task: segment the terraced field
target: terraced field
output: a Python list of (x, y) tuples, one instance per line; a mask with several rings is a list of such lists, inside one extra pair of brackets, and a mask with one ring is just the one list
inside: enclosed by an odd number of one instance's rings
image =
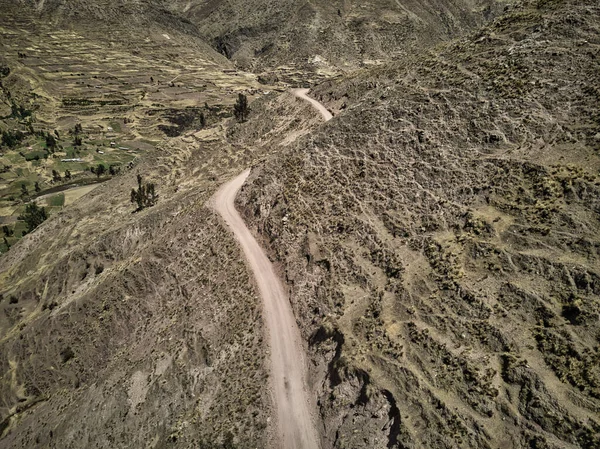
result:
[[(128, 169), (140, 155), (162, 145), (166, 138), (181, 135), (184, 131), (208, 127), (229, 116), (238, 92), (243, 92), (252, 99), (275, 88), (258, 82), (255, 75), (235, 70), (225, 58), (180, 35), (157, 32), (144, 36), (134, 35), (128, 30), (100, 23), (95, 30), (63, 29), (33, 16), (8, 14), (0, 27), (0, 45), (5, 49), (3, 66), (10, 68), (10, 75), (3, 80), (5, 99), (0, 111), (0, 131), (22, 130), (28, 135), (15, 147), (0, 150), (0, 223), (9, 226), (10, 234), (8, 242), (11, 246), (21, 235), (22, 228), (17, 219), (30, 199), (43, 196), (64, 186), (77, 188), (92, 183), (95, 177), (90, 171), (102, 164), (109, 175)], [(14, 117), (8, 106), (14, 100), (31, 114), (30, 118)], [(76, 125), (81, 126), (81, 145), (75, 145), (73, 129)], [(56, 148), (49, 149), (45, 137), (49, 132), (56, 140)], [(62, 205), (49, 207), (50, 212), (62, 209)], [(0, 251), (8, 249), (5, 243)]]
[(17, 72), (32, 81), (34, 93), (41, 97), (38, 119), (47, 124), (65, 125), (74, 116), (100, 122), (108, 120), (115, 116), (132, 118), (132, 128), (139, 134), (153, 134), (152, 126), (157, 120), (147, 120), (148, 109), (159, 110), (200, 106), (224, 106), (233, 104), (238, 90), (257, 95), (263, 88), (253, 75), (231, 69), (226, 60), (216, 61), (201, 57), (196, 49), (187, 47), (164, 34), (157, 38), (131, 41), (131, 37), (109, 29), (110, 37), (104, 41), (95, 40), (76, 31), (45, 27), (39, 23), (9, 17), (0, 28), (0, 41), (8, 54), (13, 53), (16, 58), (19, 53)]

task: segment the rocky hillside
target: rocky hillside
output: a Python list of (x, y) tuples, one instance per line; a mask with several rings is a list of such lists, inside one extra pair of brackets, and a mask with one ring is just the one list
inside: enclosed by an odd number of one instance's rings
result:
[(208, 1), (178, 1), (179, 11), (197, 25), (202, 34), (223, 53), (245, 67), (253, 66), (257, 69), (292, 64), (305, 69), (327, 72), (337, 69), (350, 69), (365, 64), (372, 64), (402, 55), (461, 34), (493, 18), (510, 2), (494, 0), (437, 0), (415, 1), (410, 0), (328, 1), (304, 1), (286, 0), (274, 2), (266, 0), (234, 0), (226, 1), (212, 0)]
[[(233, 59), (258, 58), (256, 68), (322, 56), (324, 71), (404, 52), (406, 42), (425, 46), (463, 32), (505, 9), (494, 3), (458, 2), (251, 2), (96, 2), (47, 0), (38, 2), (1, 2), (8, 9), (29, 5), (28, 15), (11, 14), (0, 30), (11, 74), (1, 80), (14, 96), (39, 105), (34, 126), (59, 126), (62, 137), (79, 118), (87, 131), (100, 124), (96, 145), (105, 144), (107, 128), (148, 144), (136, 153), (135, 165), (59, 211), (0, 256), (0, 448), (153, 448), (252, 449), (269, 447), (274, 428), (260, 301), (238, 246), (206, 203), (222, 183), (250, 166), (253, 172), (237, 203), (285, 281), (312, 360), (310, 382), (318, 401), (323, 449), (444, 448), (596, 448), (600, 446), (600, 277), (600, 155), (600, 7), (592, 0), (527, 0), (468, 37), (322, 83), (310, 92), (336, 115), (325, 125), (311, 107), (288, 93), (258, 91), (254, 76), (232, 72), (230, 63), (197, 38), (203, 35)], [(207, 125), (184, 127), (177, 138), (160, 137), (156, 115), (206, 103)], [(158, 204), (135, 213), (129, 199), (138, 174), (157, 185)], [(255, 91), (249, 122), (238, 125), (226, 117), (233, 94)], [(24, 161), (33, 172), (44, 161)], [(335, 40), (316, 38), (330, 32)]]
[[(282, 78), (291, 71), (314, 72), (330, 75), (341, 70), (348, 71), (364, 65), (371, 65), (394, 59), (460, 35), (483, 24), (504, 11), (515, 0), (436, 0), (418, 1), (406, 0), (334, 1), (305, 1), (285, 0), (274, 3), (266, 0), (243, 1), (239, 0), (179, 0), (172, 2), (161, 0), (96, 1), (22, 0), (18, 5), (10, 4), (11, 8), (29, 8), (45, 20), (81, 29), (114, 31), (115, 26), (126, 36), (135, 37), (167, 31), (198, 45), (199, 39), (236, 63), (239, 67), (257, 72), (264, 70), (263, 76), (271, 81), (277, 77)], [(271, 70), (276, 67), (280, 68), (275, 78)]]
[[(238, 248), (204, 204), (220, 183), (253, 163), (259, 155), (227, 144), (222, 126), (238, 93), (259, 87), (252, 75), (230, 72), (231, 63), (197, 38), (140, 17), (129, 29), (112, 9), (102, 19), (70, 2), (39, 2), (39, 10), (2, 0), (0, 78), (0, 131), (24, 133), (12, 149), (4, 140), (0, 146), (0, 220), (5, 244), (0, 259), (0, 448), (135, 447), (231, 447), (232, 440), (241, 447), (265, 447), (270, 427), (270, 399), (264, 387), (267, 376), (259, 302)], [(50, 216), (45, 223), (22, 239), (18, 219), (28, 201), (51, 190), (70, 187), (51, 177), (70, 170), (75, 183), (85, 179), (91, 165), (112, 164), (114, 157), (135, 159), (134, 170), (122, 163), (119, 174), (69, 205), (72, 189), (63, 191), (62, 203), (46, 207)], [(138, 173), (157, 186), (158, 205), (137, 213), (129, 198)], [(74, 149), (72, 129), (79, 123), (83, 143)], [(53, 153), (48, 151), (47, 132), (59, 142)], [(162, 129), (174, 129), (184, 137), (166, 139)], [(76, 156), (81, 162), (61, 161)], [(25, 156), (38, 150), (37, 158)], [(205, 124), (196, 120), (202, 112)]]
[(600, 78), (600, 10), (596, 1), (529, 1), (468, 38), (453, 43), (433, 54), (321, 85), (314, 92), (338, 116), (254, 172), (238, 203), (272, 253), (289, 285), (294, 308), (311, 346), (315, 363), (313, 379), (324, 424), (325, 448), (595, 448), (600, 446), (600, 262), (600, 156), (600, 117), (598, 109)]
[[(0, 258), (0, 448), (189, 447), (208, 449), (267, 447), (274, 431), (268, 377), (260, 302), (237, 244), (205, 203), (223, 182), (266, 157), (271, 147), (243, 147), (236, 142), (249, 131), (242, 125), (220, 123), (202, 130), (192, 130), (144, 154), (133, 170), (122, 173), (48, 219), (37, 229), (23, 238)], [(269, 119), (263, 136), (272, 142), (307, 133), (320, 121), (306, 104), (300, 103), (290, 94), (270, 94), (252, 105)], [(155, 184), (159, 197), (157, 205), (137, 213), (129, 198), (138, 173)]]
[(143, 26), (154, 26), (163, 27), (171, 31), (193, 32), (195, 28), (188, 20), (175, 14), (166, 7), (168, 3), (161, 0), (128, 0), (124, 1), (104, 0), (93, 1), (83, 0), (21, 0), (17, 2), (12, 2), (15, 8), (26, 8), (34, 11), (42, 17), (57, 24), (68, 24), (74, 27), (102, 27), (108, 24), (129, 27), (133, 34), (142, 34), (147, 31)]

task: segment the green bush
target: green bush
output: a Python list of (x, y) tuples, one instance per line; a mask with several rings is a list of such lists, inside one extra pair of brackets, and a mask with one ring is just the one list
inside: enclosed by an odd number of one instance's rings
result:
[(44, 222), (48, 217), (47, 211), (44, 207), (40, 207), (34, 202), (28, 203), (23, 214), (18, 217), (18, 219), (24, 221), (27, 225), (27, 232), (31, 232)]

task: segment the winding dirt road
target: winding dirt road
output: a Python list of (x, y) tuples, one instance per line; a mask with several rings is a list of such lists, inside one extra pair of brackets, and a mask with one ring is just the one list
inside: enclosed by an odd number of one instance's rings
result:
[[(235, 208), (234, 202), (237, 194), (250, 173), (249, 169), (221, 187), (212, 199), (212, 206), (223, 218), (232, 231), (242, 247), (248, 263), (254, 274), (264, 305), (263, 314), (269, 335), (271, 370), (271, 384), (276, 412), (280, 445), (275, 447), (285, 449), (320, 449), (319, 438), (311, 412), (314, 408), (314, 404), (309, 395), (306, 380), (306, 367), (304, 351), (301, 336), (286, 292), (271, 263)], [(332, 117), (324, 106), (307, 96), (308, 89), (299, 89), (292, 92), (298, 97), (308, 101), (328, 120)]]
[(325, 121), (329, 121), (333, 118), (332, 114), (322, 104), (316, 100), (308, 96), (309, 89), (295, 89), (291, 91), (295, 96), (308, 102), (322, 115)]

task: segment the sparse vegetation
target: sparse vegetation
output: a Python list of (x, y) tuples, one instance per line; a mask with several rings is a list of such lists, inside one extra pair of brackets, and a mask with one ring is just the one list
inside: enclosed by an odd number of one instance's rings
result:
[(27, 203), (24, 213), (20, 217), (19, 215), (19, 220), (23, 220), (27, 226), (27, 232), (31, 232), (44, 222), (48, 217), (47, 210), (43, 207), (39, 207), (35, 202)]
[(237, 102), (234, 106), (234, 115), (238, 122), (242, 123), (246, 121), (250, 110), (248, 103), (247, 96), (241, 93), (238, 96)]
[(154, 206), (158, 199), (158, 195), (156, 192), (155, 185), (152, 183), (144, 183), (142, 177), (139, 173), (137, 176), (138, 189), (133, 188), (131, 192), (130, 199), (131, 203), (138, 205), (136, 211), (140, 211), (148, 207)]

